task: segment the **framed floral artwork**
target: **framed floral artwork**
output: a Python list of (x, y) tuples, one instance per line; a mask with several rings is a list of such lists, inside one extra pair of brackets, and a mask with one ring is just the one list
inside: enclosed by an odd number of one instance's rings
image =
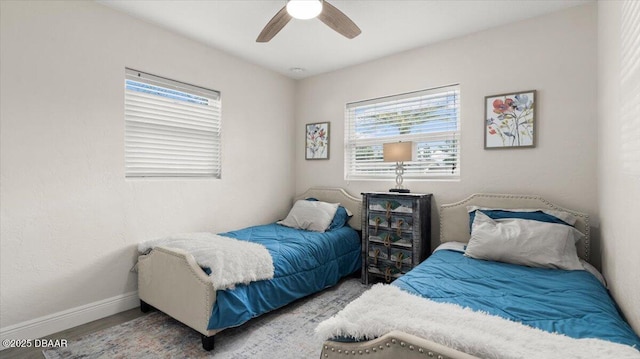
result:
[(535, 146), (535, 102), (536, 90), (518, 92), (488, 96), (485, 97), (485, 124), (484, 128), (485, 134), (485, 149), (508, 148), (523, 148)]
[(305, 158), (308, 160), (325, 159), (329, 159), (329, 136), (330, 122), (323, 122), (321, 123), (314, 123), (306, 124), (305, 131), (306, 136), (305, 149)]

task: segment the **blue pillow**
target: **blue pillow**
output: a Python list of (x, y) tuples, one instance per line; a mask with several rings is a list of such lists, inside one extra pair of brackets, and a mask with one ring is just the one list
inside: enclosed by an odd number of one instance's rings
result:
[(500, 209), (477, 209), (469, 213), (469, 231), (471, 234), (471, 228), (475, 218), (476, 211), (480, 211), (482, 212), (492, 219), (502, 219), (513, 218), (531, 220), (550, 223), (555, 223), (567, 225), (573, 227), (572, 225), (553, 215), (546, 213), (541, 210), (533, 211), (512, 211)]
[(329, 227), (329, 231), (330, 230), (341, 228), (347, 224), (351, 217), (347, 212), (347, 211), (343, 206), (339, 206)]
[[(337, 210), (328, 229), (328, 231), (341, 228), (346, 225), (351, 217), (347, 212), (347, 211), (344, 207), (340, 205)], [(312, 201), (319, 201), (315, 198), (308, 198), (305, 200)]]

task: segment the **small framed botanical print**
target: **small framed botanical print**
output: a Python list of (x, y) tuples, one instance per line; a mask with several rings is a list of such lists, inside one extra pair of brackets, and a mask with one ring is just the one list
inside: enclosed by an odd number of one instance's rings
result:
[(329, 159), (329, 138), (330, 122), (324, 122), (320, 123), (311, 123), (306, 125), (305, 130), (306, 135), (305, 150), (305, 159), (309, 160), (324, 159)]
[(508, 148), (535, 147), (535, 103), (536, 90), (530, 90), (519, 92), (488, 96), (485, 97), (485, 125), (484, 127), (485, 149)]

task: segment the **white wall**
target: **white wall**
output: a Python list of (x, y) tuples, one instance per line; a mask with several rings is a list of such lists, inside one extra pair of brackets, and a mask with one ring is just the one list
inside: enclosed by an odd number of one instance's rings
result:
[[(474, 192), (491, 192), (539, 194), (562, 206), (589, 213), (592, 217), (592, 225), (598, 225), (596, 166), (596, 49), (597, 29), (596, 5), (592, 3), (525, 21), (442, 42), (331, 73), (302, 80), (297, 84), (296, 117), (296, 185), (298, 192), (309, 186), (321, 184), (347, 187), (354, 194), (364, 191), (377, 190), (385, 191), (395, 184), (393, 179), (384, 182), (344, 180), (344, 105), (349, 102), (457, 83), (461, 89), (461, 180), (457, 182), (430, 181), (404, 182), (414, 192), (433, 193), (437, 205), (459, 200)], [(535, 149), (483, 150), (484, 96), (532, 89), (537, 89), (537, 145)], [(327, 161), (304, 161), (304, 124), (331, 120), (330, 147), (331, 159)], [(439, 234), (436, 211), (433, 220), (435, 230), (431, 233), (435, 240)], [(592, 261), (599, 262), (597, 246)]]
[[(640, 158), (638, 150), (638, 117), (629, 116), (629, 102), (638, 110), (638, 77), (624, 83), (620, 66), (622, 2), (601, 2), (478, 33), (294, 83), (286, 78), (92, 2), (0, 1), (0, 213), (0, 329), (135, 291), (135, 274), (129, 273), (138, 241), (180, 231), (221, 231), (273, 220), (286, 212), (291, 196), (313, 185), (345, 186), (352, 192), (388, 189), (394, 182), (344, 182), (343, 177), (343, 109), (347, 102), (459, 82), (462, 90), (462, 174), (460, 182), (407, 182), (413, 192), (433, 192), (438, 204), (456, 200), (476, 191), (538, 193), (564, 206), (588, 212), (597, 228), (601, 216), (603, 268), (612, 285), (612, 292), (636, 331), (640, 331), (639, 247), (632, 225), (640, 208)], [(123, 74), (125, 66), (223, 91), (223, 180), (124, 180)], [(525, 150), (485, 151), (482, 140), (483, 99), (485, 95), (531, 89), (538, 89), (538, 147)], [(304, 161), (304, 123), (331, 121), (331, 159), (327, 161)], [(599, 68), (596, 64), (596, 38), (599, 37)], [(600, 81), (596, 96), (596, 67)], [(596, 124), (596, 101), (601, 120)], [(593, 260), (599, 262), (598, 245)]]
[[(42, 317), (136, 291), (136, 274), (128, 272), (134, 263), (136, 242), (177, 232), (229, 230), (272, 221), (286, 214), (294, 193), (293, 161), (294, 81), (90, 1), (1, 1), (1, 188), (0, 327), (4, 329)], [(125, 66), (221, 91), (223, 111), (223, 156), (221, 180), (126, 180), (124, 176), (124, 149), (123, 86)]]
[(598, 101), (599, 105), (598, 142), (598, 172), (599, 184), (598, 189), (601, 221), (602, 253), (602, 264), (604, 275), (608, 278), (612, 294), (636, 332), (640, 333), (640, 248), (637, 223), (640, 212), (640, 115), (640, 45), (640, 3), (633, 1), (599, 1), (598, 6)]

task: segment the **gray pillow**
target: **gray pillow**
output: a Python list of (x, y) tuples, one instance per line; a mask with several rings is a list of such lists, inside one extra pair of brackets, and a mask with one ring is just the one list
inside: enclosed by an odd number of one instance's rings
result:
[(325, 232), (330, 225), (339, 205), (338, 203), (330, 203), (318, 201), (297, 200), (285, 219), (276, 223), (289, 227), (318, 232)]
[(472, 227), (471, 237), (465, 251), (465, 256), (482, 259), (536, 267), (572, 270), (580, 270), (584, 269), (578, 258), (575, 243), (582, 238), (583, 234), (571, 226), (555, 223), (550, 223), (521, 219), (509, 219), (493, 220), (481, 211), (477, 211)]

